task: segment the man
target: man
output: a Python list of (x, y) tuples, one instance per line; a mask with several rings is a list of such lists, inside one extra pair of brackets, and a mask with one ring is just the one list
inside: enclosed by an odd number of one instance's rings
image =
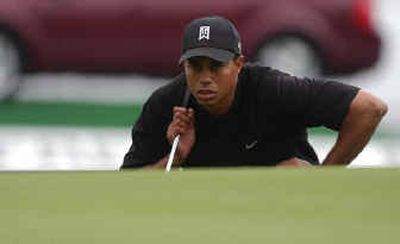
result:
[[(124, 159), (122, 168), (141, 167), (165, 169), (174, 136), (180, 135), (180, 140), (172, 166), (184, 166), (188, 167), (203, 166), (307, 166), (317, 165), (321, 163), (307, 139), (307, 127), (324, 126), (338, 131), (337, 141), (322, 163), (324, 165), (349, 164), (365, 147), (381, 119), (387, 111), (387, 106), (381, 100), (358, 88), (336, 82), (297, 78), (270, 68), (254, 65), (244, 65), (239, 33), (229, 20), (216, 16), (195, 19), (186, 27), (183, 38), (183, 50), (180, 62), (184, 68), (184, 73), (175, 78), (173, 82), (155, 91), (145, 104), (141, 114), (132, 131), (132, 144)], [(190, 98), (187, 105), (181, 105), (187, 88), (190, 92)]]

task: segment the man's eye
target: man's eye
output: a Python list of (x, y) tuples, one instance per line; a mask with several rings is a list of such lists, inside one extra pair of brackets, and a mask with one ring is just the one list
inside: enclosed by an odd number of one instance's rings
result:
[(210, 65), (210, 69), (214, 71), (216, 71), (222, 67), (223, 67), (224, 64), (221, 62), (216, 61), (212, 61)]
[(191, 66), (193, 70), (197, 71), (201, 71), (202, 69), (202, 65), (198, 64), (192, 64)]
[(213, 72), (217, 72), (220, 68), (224, 66), (224, 63), (213, 60), (209, 60), (211, 61), (207, 62), (208, 63), (202, 62), (196, 59), (193, 59), (188, 62), (189, 66), (192, 70), (196, 72), (200, 72), (204, 69), (207, 69)]
[(201, 65), (197, 62), (192, 62), (194, 61), (190, 62), (189, 63), (189, 67), (194, 70), (196, 71), (200, 71), (201, 69)]

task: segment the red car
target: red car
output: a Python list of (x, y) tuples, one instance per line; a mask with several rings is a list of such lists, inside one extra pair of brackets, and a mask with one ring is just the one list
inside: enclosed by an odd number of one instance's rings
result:
[(181, 40), (184, 25), (194, 18), (207, 15), (221, 15), (231, 19), (241, 33), (244, 51), (249, 60), (256, 61), (301, 75), (331, 74), (349, 72), (373, 65), (379, 57), (380, 40), (371, 23), (371, 0), (207, 0), (197, 1), (175, 0), (8, 0), (1, 0), (0, 5), (0, 98), (4, 99), (13, 95), (18, 88), (20, 71), (67, 71), (138, 72), (159, 75), (172, 75), (178, 72), (177, 62), (180, 54)]

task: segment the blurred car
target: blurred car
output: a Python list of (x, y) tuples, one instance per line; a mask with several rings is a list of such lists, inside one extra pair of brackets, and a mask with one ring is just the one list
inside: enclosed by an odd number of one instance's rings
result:
[(255, 61), (299, 75), (333, 74), (351, 72), (373, 65), (379, 57), (380, 39), (374, 28), (372, 18), (373, 12), (371, 0), (207, 0), (197, 1), (175, 0), (1, 0), (0, 4), (0, 99), (11, 97), (18, 89), (21, 72), (64, 71), (91, 72), (136, 72), (157, 75), (175, 75), (180, 69), (177, 64), (181, 46), (181, 38), (184, 27), (191, 19), (207, 15), (222, 15), (232, 20), (241, 33), (244, 53), (250, 61)]

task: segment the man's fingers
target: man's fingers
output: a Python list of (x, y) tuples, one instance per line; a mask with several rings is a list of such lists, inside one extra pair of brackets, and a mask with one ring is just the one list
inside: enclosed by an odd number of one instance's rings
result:
[(169, 140), (170, 141), (178, 135), (180, 134), (182, 135), (184, 134), (194, 126), (194, 110), (190, 108), (191, 109), (187, 109), (182, 107), (174, 107), (173, 110), (173, 119), (169, 127), (167, 135)]
[(179, 107), (175, 106), (173, 109), (173, 113), (175, 114), (176, 113), (186, 113), (188, 109), (183, 107)]
[(176, 133), (175, 136), (180, 135), (185, 133), (186, 129), (181, 127), (179, 127), (176, 129)]
[(194, 110), (191, 108), (189, 108), (188, 110), (189, 124), (190, 122), (193, 126), (195, 120), (194, 115)]
[(179, 126), (173, 125), (171, 124), (167, 132), (167, 137), (169, 142), (172, 143), (172, 140), (178, 135), (183, 134), (184, 131), (182, 127), (177, 127)]
[(173, 123), (174, 122), (175, 122), (180, 126), (189, 126), (193, 123), (194, 117), (194, 113), (193, 109), (188, 109), (180, 107), (174, 107)]
[(180, 115), (176, 115), (173, 120), (172, 123), (174, 126), (179, 127), (185, 127), (189, 126), (191, 122), (190, 123), (190, 118), (188, 116)]
[(174, 116), (174, 122), (178, 124), (190, 124), (191, 122), (191, 118), (189, 116), (181, 114), (176, 114), (178, 115)]

